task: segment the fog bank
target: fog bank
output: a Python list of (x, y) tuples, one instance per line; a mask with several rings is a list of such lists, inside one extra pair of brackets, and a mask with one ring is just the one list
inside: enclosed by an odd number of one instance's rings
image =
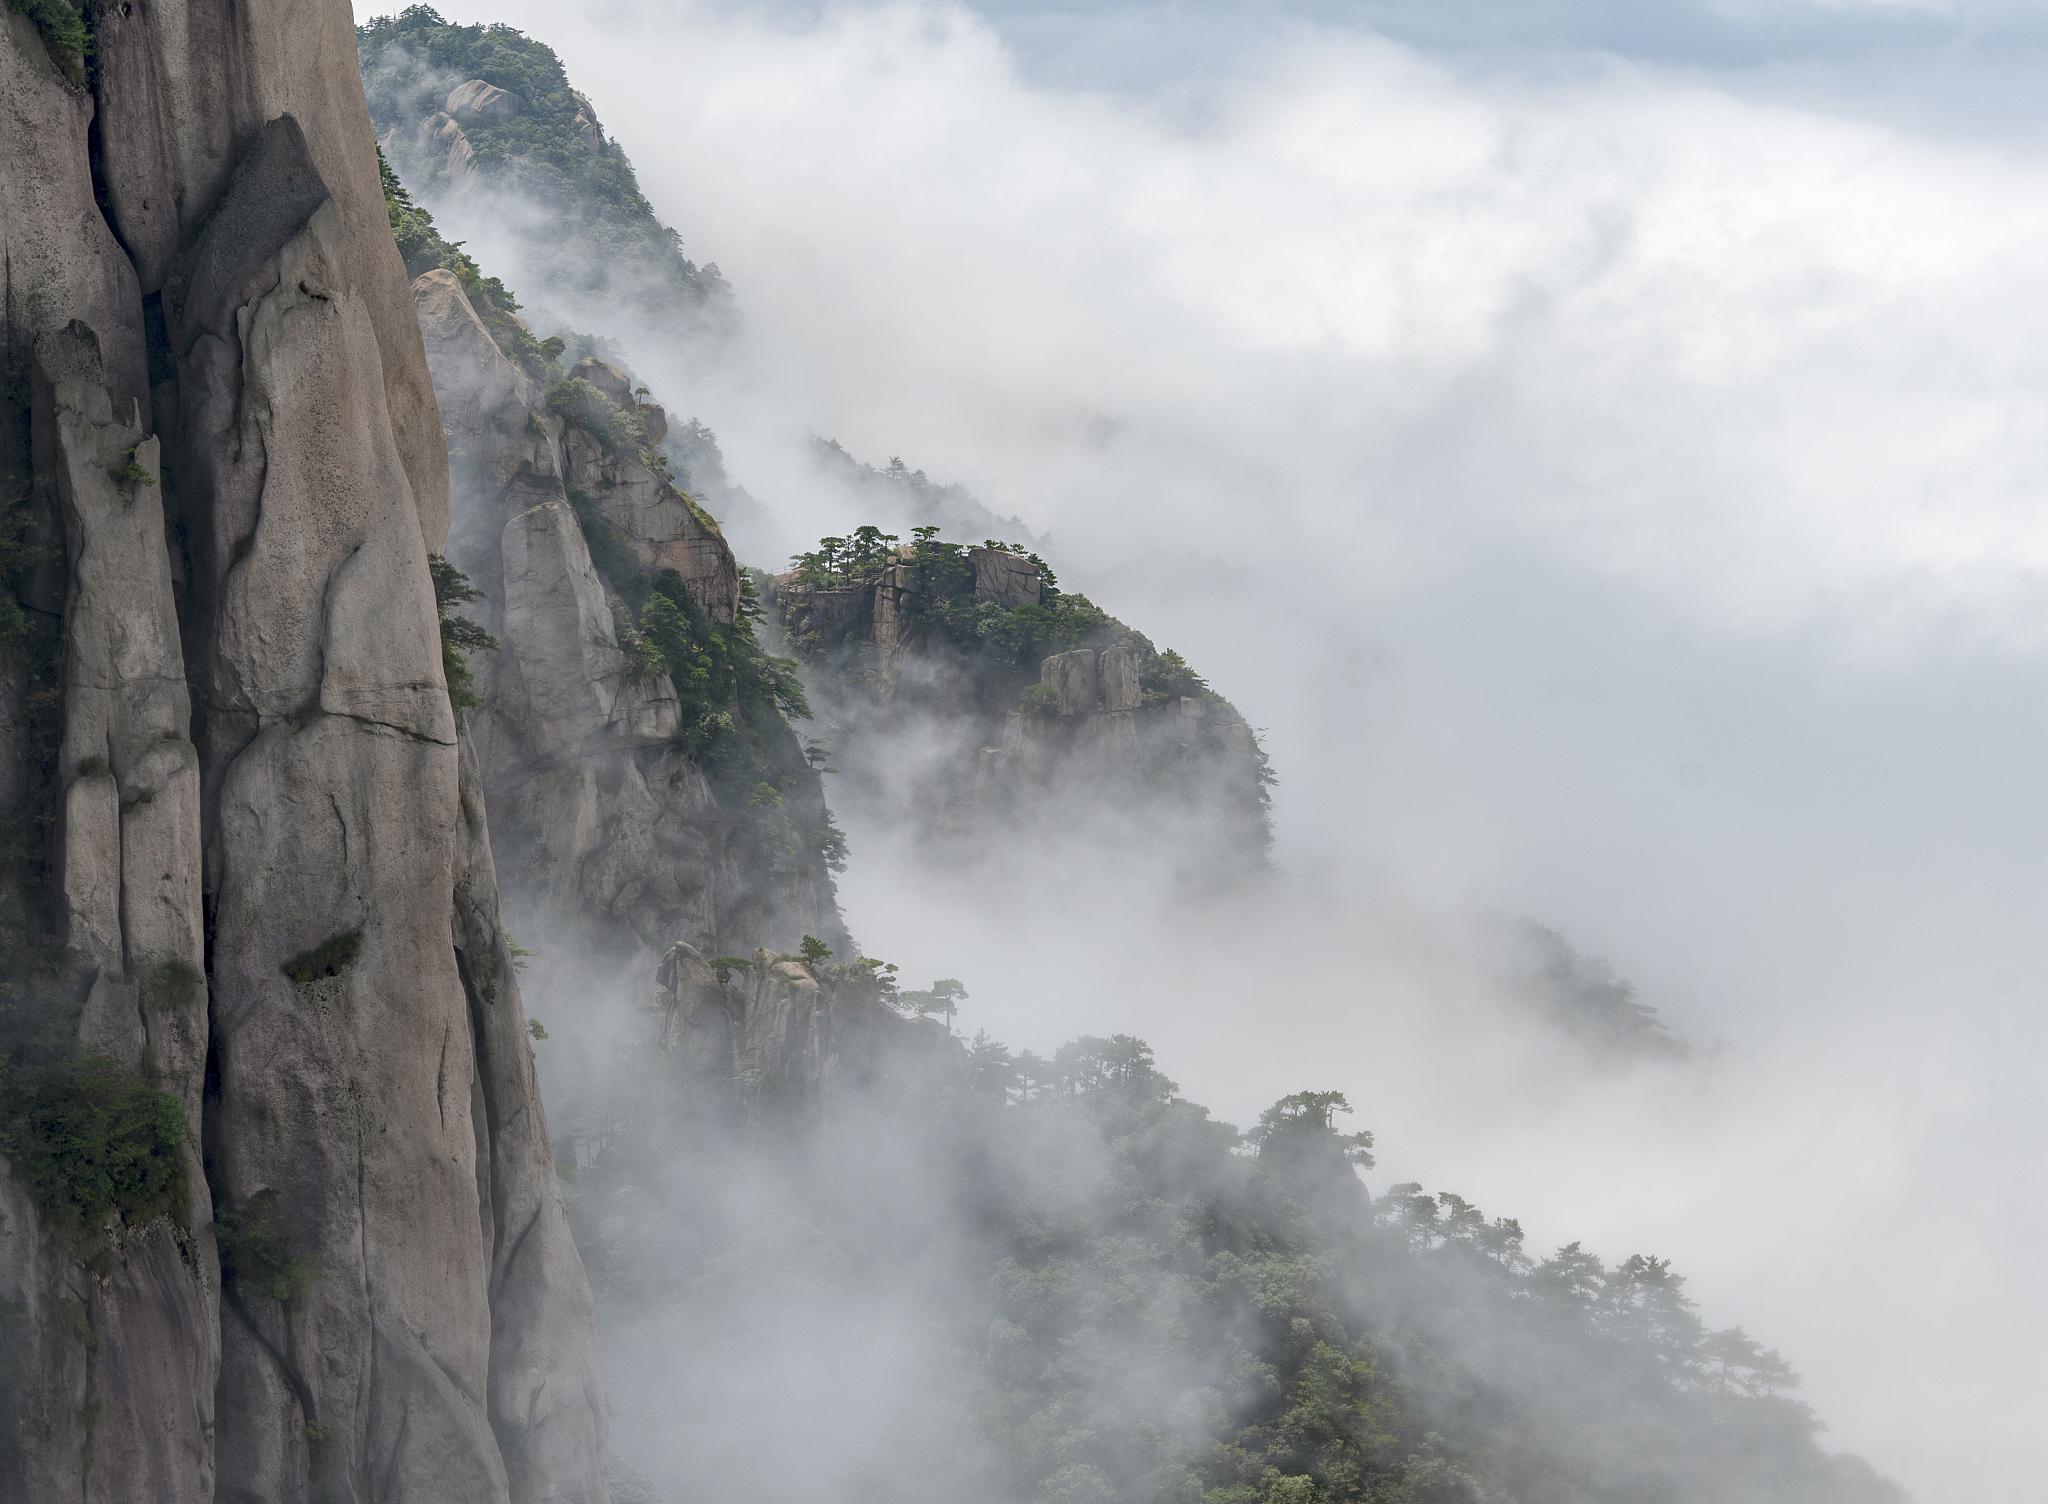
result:
[[(1673, 1256), (1715, 1320), (1740, 1321), (1795, 1360), (1837, 1444), (1863, 1451), (1929, 1500), (2020, 1500), (2044, 1467), (2033, 1248), (2047, 1229), (2032, 1062), (2042, 1046), (2043, 663), (2048, 642), (2048, 305), (2038, 271), (2048, 171), (2028, 140), (1908, 129), (1856, 108), (1858, 59), (1803, 58), (1813, 84), (1545, 47), (1540, 66), (1482, 68), (1302, 17), (1246, 33), (1243, 55), (1127, 89), (1072, 75), (964, 8), (853, 7), (762, 17), (717, 6), (545, 8), (522, 1), (444, 10), (518, 25), (556, 46), (696, 258), (721, 265), (747, 319), (743, 344), (706, 365), (680, 349), (630, 350), (666, 401), (719, 430), (731, 472), (767, 505), (787, 549), (857, 520), (811, 478), (801, 438), (818, 431), (876, 463), (895, 453), (1042, 531), (1062, 579), (1186, 656), (1268, 733), (1285, 876), (1274, 903), (1235, 915), (1180, 911), (1065, 868), (989, 893), (939, 879), (852, 810), (846, 912), (869, 952), (969, 984), (968, 1025), (1041, 1049), (1078, 1030), (1142, 1032), (1189, 1095), (1242, 1123), (1282, 1090), (1344, 1088), (1382, 1138), (1382, 1176), (1452, 1186), (1547, 1237)], [(1474, 907), (1535, 914), (1612, 959), (1692, 1038), (1731, 1043), (1708, 1069), (1586, 1082), (1528, 1039), (1458, 1028), (1473, 975), (1456, 917)], [(1067, 17), (1068, 33), (1128, 46), (1131, 16), (1112, 7)]]

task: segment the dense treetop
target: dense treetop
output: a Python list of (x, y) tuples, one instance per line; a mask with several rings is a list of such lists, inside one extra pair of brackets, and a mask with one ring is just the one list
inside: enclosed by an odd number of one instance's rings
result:
[[(1577, 1243), (1534, 1255), (1517, 1220), (1485, 1215), (1465, 1197), (1398, 1182), (1374, 1200), (1358, 1175), (1372, 1164), (1372, 1135), (1341, 1122), (1351, 1106), (1339, 1091), (1302, 1091), (1279, 1100), (1243, 1135), (1182, 1097), (1142, 1038), (1079, 1037), (1045, 1059), (980, 1035), (849, 1098), (816, 1137), (757, 1158), (750, 1132), (664, 1126), (664, 1105), (689, 1093), (658, 1060), (575, 1188), (573, 1209), (604, 1305), (658, 1326), (673, 1314), (696, 1346), (669, 1354), (686, 1389), (757, 1363), (764, 1320), (809, 1322), (821, 1353), (838, 1349), (842, 1322), (869, 1335), (862, 1312), (909, 1304), (925, 1351), (900, 1409), (918, 1423), (875, 1442), (887, 1472), (866, 1478), (874, 1497), (1184, 1504), (1682, 1504), (1893, 1504), (1901, 1496), (1857, 1460), (1825, 1454), (1788, 1363), (1738, 1329), (1709, 1329), (1668, 1260), (1642, 1254), (1609, 1264)], [(795, 1460), (746, 1443), (743, 1421), (719, 1407), (675, 1424), (743, 1428), (704, 1443), (706, 1491), (746, 1484), (761, 1498), (803, 1497)], [(858, 987), (872, 999), (882, 963), (810, 958), (828, 988)], [(729, 1175), (784, 1207), (769, 1224), (736, 1210)]]

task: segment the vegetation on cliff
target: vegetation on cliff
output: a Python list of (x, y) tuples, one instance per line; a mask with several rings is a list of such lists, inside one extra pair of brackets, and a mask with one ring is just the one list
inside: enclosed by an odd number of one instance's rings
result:
[[(604, 138), (588, 101), (571, 87), (554, 50), (506, 25), (453, 25), (429, 6), (414, 5), (394, 16), (371, 19), (357, 31), (366, 94), (377, 133), (404, 153), (411, 133), (443, 108), (452, 89), (477, 79), (512, 96), (503, 110), (467, 116), (460, 126), (474, 154), (470, 169), (497, 189), (532, 206), (537, 229), (521, 239), (523, 252), (552, 296), (599, 296), (629, 288), (638, 304), (657, 316), (729, 318), (730, 291), (715, 265), (700, 266), (685, 255), (679, 236), (659, 220), (639, 187), (633, 167), (618, 143)], [(447, 186), (429, 176), (429, 190)]]
[(41, 38), (53, 63), (72, 85), (81, 87), (85, 84), (93, 47), (93, 39), (85, 10), (64, 0), (7, 0), (8, 7), (30, 20)]
[(429, 555), (429, 564), (438, 615), (444, 675), (452, 707), (459, 711), (480, 704), (468, 655), (473, 652), (495, 650), (499, 643), (480, 623), (459, 614), (461, 608), (482, 601), (483, 593), (472, 586), (467, 577), (440, 555)]
[(1560, 931), (1526, 919), (1515, 926), (1509, 940), (1525, 964), (1513, 979), (1519, 995), (1527, 995), (1542, 1014), (1597, 1055), (1613, 1058), (1676, 1059), (1691, 1053), (1691, 1046), (1671, 1033), (1655, 1008), (1641, 1001), (1635, 986), (1604, 959), (1581, 952)]
[[(1018, 544), (989, 538), (978, 547), (987, 552), (1011, 555), (1030, 564), (1037, 581), (1037, 600), (1008, 602), (979, 598), (968, 544), (940, 540), (936, 524), (916, 527), (907, 551), (899, 549), (899, 538), (868, 522), (844, 537), (821, 537), (818, 547), (792, 559), (793, 583), (803, 589), (868, 589), (880, 583), (888, 567), (905, 561), (917, 571), (917, 585), (902, 600), (912, 628), (929, 627), (933, 635), (953, 649), (982, 654), (1005, 666), (1034, 668), (1044, 655), (1074, 647), (1107, 645), (1137, 636), (1081, 595), (1062, 593), (1050, 568), (1039, 555)], [(845, 645), (813, 629), (794, 632), (791, 640), (811, 657)]]
[(10, 957), (10, 977), (0, 980), (0, 1153), (28, 1187), (50, 1226), (68, 1239), (89, 1246), (114, 1217), (133, 1229), (161, 1216), (181, 1216), (186, 1195), (185, 1114), (181, 1101), (141, 1075), (77, 1048), (75, 1010), (62, 1007), (60, 990), (77, 979), (51, 968), (34, 968), (25, 977)]
[(454, 273), (495, 344), (515, 364), (536, 380), (553, 381), (562, 377), (558, 361), (565, 346), (559, 337), (538, 341), (518, 315), (521, 304), (500, 279), (485, 275), (458, 242), (451, 242), (440, 232), (431, 214), (413, 200), (380, 148), (378, 160), (389, 223), (409, 276), (416, 277), (434, 269)]
[[(80, 1048), (77, 1028), (88, 975), (61, 943), (60, 889), (54, 843), (65, 771), (59, 766), (64, 719), (64, 640), (65, 556), (47, 494), (6, 460), (30, 453), (25, 381), (11, 366), (0, 386), (0, 559), (0, 731), (0, 785), (10, 793), (0, 811), (0, 1151), (54, 1228), (68, 1239), (89, 1245), (114, 1216), (133, 1226), (181, 1209), (184, 1192), (184, 1112), (177, 1099), (139, 1075)], [(153, 993), (166, 996), (191, 990), (185, 977), (166, 975), (149, 979)], [(108, 777), (104, 758), (70, 770), (73, 777)]]
[[(974, 545), (942, 539), (936, 524), (914, 527), (907, 545), (874, 522), (797, 555), (774, 587), (777, 622), (845, 733), (842, 763), (859, 786), (883, 783), (866, 768), (914, 724), (961, 749), (921, 799), (925, 814), (950, 823), (953, 811), (977, 796), (967, 786), (980, 778), (980, 798), (991, 796), (978, 748), (1000, 748), (1045, 772), (1070, 740), (1050, 732), (1067, 715), (1078, 729), (1098, 709), (1123, 720), (1067, 783), (1069, 793), (1094, 788), (1103, 798), (1176, 805), (1177, 819), (1195, 810), (1215, 849), (1190, 854), (1190, 864), (1217, 874), (1263, 858), (1270, 844), (1271, 767), (1256, 731), (1176, 651), (1165, 650), (1079, 593), (1063, 590), (1043, 556), (1024, 545), (991, 538)], [(1048, 679), (1061, 653), (1088, 655), (1081, 681), (1103, 687), (1096, 661), (1128, 664), (1134, 683), (1066, 696)], [(1034, 736), (1009, 725), (1016, 716), (1049, 728)], [(864, 758), (862, 743), (885, 750)]]
[(637, 612), (638, 625), (628, 642), (644, 670), (666, 673), (682, 706), (680, 744), (706, 770), (722, 809), (728, 811), (762, 875), (783, 882), (809, 872), (843, 870), (846, 842), (826, 803), (820, 778), (791, 724), (811, 714), (793, 662), (766, 652), (757, 633), (758, 599), (751, 580), (743, 574), (739, 608), (731, 625), (711, 621), (691, 599), (674, 571), (660, 571), (645, 581)]

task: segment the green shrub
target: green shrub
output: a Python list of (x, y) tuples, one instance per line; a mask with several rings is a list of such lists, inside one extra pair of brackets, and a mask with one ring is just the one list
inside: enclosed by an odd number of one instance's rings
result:
[(357, 929), (333, 935), (315, 947), (291, 958), (282, 967), (283, 974), (296, 985), (307, 985), (316, 981), (340, 976), (357, 957), (361, 943), (361, 930)]
[(0, 1148), (28, 1185), (37, 1204), (56, 1224), (75, 1235), (92, 1235), (116, 1214), (130, 1227), (180, 1213), (187, 1183), (182, 1149), (186, 1130), (184, 1107), (177, 1097), (97, 1056), (77, 1055), (9, 1073), (6, 1116), (0, 1120)]
[(620, 632), (620, 646), (628, 660), (628, 672), (645, 677), (665, 676), (668, 672), (667, 660), (661, 648), (633, 625), (623, 625)]
[(555, 379), (546, 389), (546, 402), (551, 409), (594, 436), (605, 449), (613, 453), (641, 457), (652, 463), (645, 426), (637, 411), (623, 408), (587, 380), (579, 377)]
[(157, 965), (143, 978), (142, 995), (145, 1001), (156, 1006), (188, 1007), (200, 1000), (204, 995), (205, 979), (199, 969), (184, 961), (174, 960)]
[(41, 37), (54, 65), (71, 85), (83, 88), (87, 81), (86, 65), (93, 52), (93, 38), (83, 15), (66, 0), (6, 0), (10, 7), (31, 20)]
[(1140, 670), (1140, 685), (1147, 697), (1161, 702), (1186, 698), (1215, 703), (1219, 698), (1203, 678), (1192, 669), (1177, 651), (1166, 649), (1143, 659)]
[(224, 1285), (288, 1305), (304, 1300), (319, 1262), (313, 1256), (288, 1254), (274, 1225), (275, 1193), (265, 1189), (235, 1208), (223, 1210), (216, 1218), (215, 1228)]
[(499, 645), (496, 639), (475, 621), (452, 613), (459, 607), (484, 599), (481, 592), (472, 587), (466, 576), (438, 554), (428, 556), (439, 621), (444, 673), (452, 708), (458, 711), (481, 704), (475, 690), (475, 680), (467, 659), (468, 652), (495, 650)]
[(156, 486), (158, 477), (134, 460), (132, 455), (123, 465), (110, 470), (110, 477), (117, 485), (129, 488), (140, 486)]

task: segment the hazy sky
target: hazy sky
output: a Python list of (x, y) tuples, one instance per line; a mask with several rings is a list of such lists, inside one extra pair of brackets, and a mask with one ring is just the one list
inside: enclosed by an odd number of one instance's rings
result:
[[(714, 376), (656, 386), (721, 431), (734, 476), (777, 509), (791, 543), (846, 521), (807, 495), (790, 436), (815, 428), (876, 462), (896, 453), (1048, 532), (1062, 579), (1188, 656), (1268, 734), (1302, 963), (1220, 968), (1119, 958), (1114, 894), (1045, 975), (1041, 939), (914, 881), (856, 829), (848, 918), (872, 952), (967, 979), (988, 1027), (1023, 1045), (1078, 1028), (1140, 1027), (1190, 1094), (1239, 1119), (1296, 1085), (1352, 1089), (1396, 1173), (1417, 1173), (1558, 1236), (1673, 1255), (1709, 1311), (1784, 1347), (1835, 1434), (1938, 1502), (2032, 1500), (2048, 1467), (2039, 1250), (2048, 1240), (2038, 1063), (2047, 1040), (2048, 761), (2048, 155), (2027, 109), (2048, 31), (2038, 6), (1898, 0), (1291, 5), (599, 6), (448, 2), (452, 17), (509, 20), (556, 46), (695, 257), (722, 265), (749, 321), (747, 347)], [(1702, 1087), (1504, 1098), (1500, 1069), (1418, 1083), (1374, 1019), (1394, 974), (1344, 981), (1349, 922), (1388, 896), (1534, 913), (1615, 960), (1686, 1032), (1736, 1047)]]

